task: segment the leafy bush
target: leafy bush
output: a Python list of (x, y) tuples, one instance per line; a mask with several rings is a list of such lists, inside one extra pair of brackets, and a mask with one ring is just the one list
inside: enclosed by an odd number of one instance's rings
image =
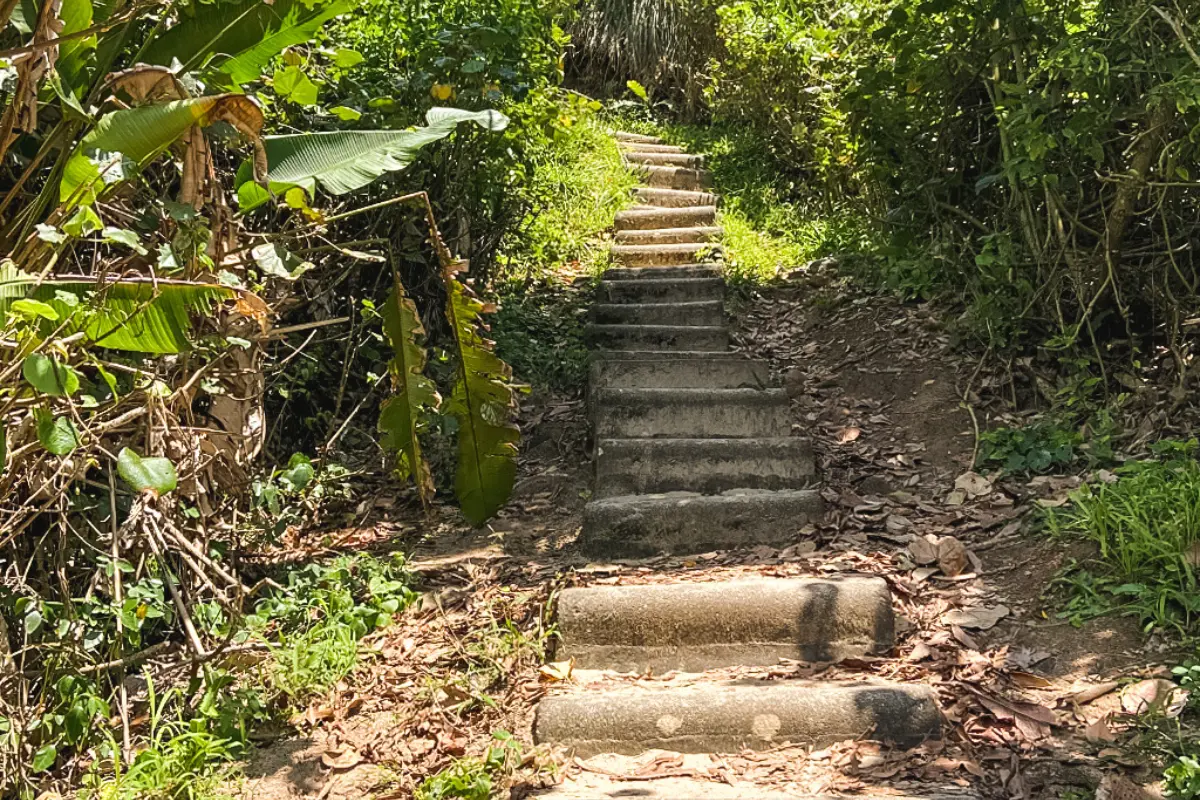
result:
[(506, 731), (497, 731), (493, 735), (497, 743), (488, 749), (483, 759), (467, 757), (455, 760), (451, 766), (426, 779), (415, 793), (415, 800), (449, 800), (454, 797), (463, 800), (487, 800), (493, 796), (494, 779), (511, 771), (521, 759), (521, 745)]
[(1042, 420), (1019, 428), (1006, 427), (984, 432), (980, 437), (980, 445), (977, 463), (981, 466), (999, 466), (1007, 473), (1042, 473), (1069, 466), (1075, 460), (1078, 448), (1083, 442), (1083, 436), (1077, 431), (1063, 427), (1051, 421)]

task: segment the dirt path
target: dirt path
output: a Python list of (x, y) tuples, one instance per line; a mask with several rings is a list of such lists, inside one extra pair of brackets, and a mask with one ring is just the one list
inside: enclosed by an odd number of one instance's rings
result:
[[(482, 756), (497, 729), (512, 732), (525, 746), (521, 768), (502, 781), (515, 796), (776, 798), (820, 795), (1054, 798), (1070, 787), (1093, 786), (1114, 766), (1095, 726), (1120, 703), (1112, 682), (1152, 673), (1135, 623), (1106, 618), (1075, 629), (1059, 620), (1042, 594), (1069, 557), (1087, 554), (1021, 532), (1036, 498), (1060, 490), (1056, 485), (996, 486), (970, 471), (976, 426), (962, 399), (979, 408), (986, 376), (955, 358), (929, 310), (859, 293), (823, 272), (810, 272), (800, 283), (744, 299), (731, 345), (769, 366), (764, 383), (783, 387), (784, 437), (807, 442), (800, 457), (734, 460), (719, 468), (673, 471), (688, 455), (613, 447), (624, 460), (593, 488), (584, 403), (543, 398), (525, 411), (531, 428), (516, 499), (486, 531), (466, 531), (446, 511), (439, 526), (395, 515), (334, 537), (334, 545), (398, 547), (411, 551), (427, 592), (421, 607), (363, 644), (368, 656), (354, 676), (295, 720), (308, 735), (265, 746), (250, 765), (241, 795), (258, 799), (409, 796), (422, 779), (464, 756)], [(678, 491), (678, 482), (702, 474), (708, 498), (765, 462), (779, 480), (759, 492), (798, 492), (818, 481), (824, 514), (715, 512), (695, 516), (673, 513), (595, 514), (595, 504), (647, 492)], [(855, 729), (854, 709), (829, 717), (837, 702), (811, 704), (813, 691), (868, 685), (911, 688), (934, 703), (942, 720), (938, 736), (916, 736), (903, 748), (870, 740), (875, 731)], [(859, 600), (826, 612), (846, 622), (813, 630), (772, 621), (796, 615), (789, 590), (770, 600), (769, 586), (801, 590), (850, 579), (884, 587), (893, 634), (879, 630), (877, 606), (868, 635), (854, 622)], [(656, 417), (644, 408), (595, 423), (602, 439), (649, 439), (644, 426), (705, 425), (704, 415), (676, 408)], [(547, 730), (545, 705), (536, 730), (545, 746), (531, 750), (536, 705), (548, 699), (561, 705)], [(612, 372), (636, 384), (668, 373), (633, 365)], [(557, 600), (560, 639), (551, 636), (545, 608)], [(836, 664), (797, 646), (837, 646)], [(637, 407), (610, 376), (611, 399)], [(743, 424), (757, 412), (744, 411), (718, 424)], [(726, 599), (708, 610), (706, 586)], [(708, 301), (667, 296), (668, 304)], [(732, 526), (739, 539), (719, 538)]]

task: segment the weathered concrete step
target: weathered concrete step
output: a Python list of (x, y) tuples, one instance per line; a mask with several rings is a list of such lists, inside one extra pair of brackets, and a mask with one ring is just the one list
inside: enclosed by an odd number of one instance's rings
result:
[(582, 531), (579, 542), (584, 551), (599, 557), (646, 557), (663, 553), (682, 554), (757, 545), (785, 546), (795, 542), (798, 531), (806, 525), (819, 522), (823, 514), (823, 501), (815, 490), (773, 491), (742, 490), (719, 495), (680, 493), (613, 497), (591, 501), (584, 507)]
[(662, 141), (660, 137), (649, 135), (623, 131), (615, 131), (613, 135), (618, 142), (632, 142), (648, 144), (658, 144)]
[(592, 307), (593, 318), (597, 324), (620, 324), (686, 326), (719, 326), (724, 323), (723, 304), (719, 301), (698, 301), (681, 303), (621, 304), (597, 304)]
[(888, 653), (894, 645), (894, 618), (888, 586), (882, 578), (857, 577), (833, 578), (755, 578), (722, 581), (571, 588), (562, 591), (557, 603), (558, 660), (574, 658), (576, 668), (659, 674), (673, 670), (696, 672), (735, 666), (770, 666), (785, 658), (810, 662), (834, 662), (853, 657)]
[(698, 191), (710, 188), (712, 184), (712, 176), (708, 171), (689, 167), (666, 165), (632, 164), (630, 169), (651, 187), (692, 191)]
[(618, 141), (618, 146), (622, 151), (635, 152), (685, 153), (684, 147), (673, 145), (657, 143), (625, 141)]
[(680, 266), (691, 265), (701, 261), (706, 254), (719, 248), (719, 245), (703, 243), (685, 242), (681, 243), (638, 245), (614, 245), (611, 249), (612, 256), (618, 263), (631, 267), (662, 266)]
[(645, 245), (660, 244), (701, 243), (713, 241), (721, 236), (723, 229), (717, 226), (693, 226), (691, 227), (651, 229), (647, 230), (624, 230), (617, 233), (615, 239), (617, 245)]
[(666, 228), (676, 228), (713, 225), (716, 215), (715, 201), (713, 204), (681, 208), (637, 208), (619, 212), (615, 218), (615, 227), (617, 231), (630, 230), (646, 230)]
[(646, 150), (638, 148), (627, 151), (624, 155), (625, 160), (632, 164), (667, 166), (677, 166), (695, 169), (702, 168), (705, 162), (704, 156), (686, 153), (678, 149), (666, 151), (656, 150)]
[(609, 387), (634, 388), (705, 388), (710, 389), (765, 388), (769, 381), (769, 368), (765, 361), (752, 360), (739, 353), (682, 352), (664, 353), (641, 351), (610, 351), (598, 353), (591, 366), (590, 388), (594, 390)]
[(820, 747), (864, 737), (911, 747), (941, 735), (941, 715), (932, 692), (927, 686), (883, 683), (833, 683), (812, 681), (740, 682), (663, 689), (637, 688), (546, 697), (538, 706), (534, 724), (534, 742), (564, 745), (583, 757), (600, 753), (634, 753), (653, 748), (685, 752), (737, 752), (743, 749), (767, 750), (784, 742), (805, 743)]
[[(896, 793), (883, 787), (885, 793), (825, 794), (799, 794), (761, 787), (749, 781), (740, 781), (734, 786), (720, 781), (689, 777), (657, 777), (649, 779), (637, 772), (647, 761), (646, 757), (635, 757), (606, 756), (601, 767), (615, 774), (607, 775), (586, 770), (569, 777), (561, 784), (535, 792), (528, 796), (545, 800), (980, 800), (980, 796), (957, 787), (945, 789), (931, 788), (919, 795)], [(707, 761), (707, 756), (693, 756), (691, 758), (704, 758), (706, 763), (696, 764), (696, 772), (702, 774), (715, 766)], [(627, 781), (615, 776), (626, 774), (637, 776)], [(689, 769), (686, 755), (683, 769)]]
[(681, 302), (719, 299), (723, 298), (724, 284), (720, 278), (695, 278), (665, 279), (642, 278), (629, 280), (601, 280), (598, 289), (598, 301), (603, 302)]
[(599, 497), (684, 491), (706, 494), (717, 494), (738, 489), (756, 489), (775, 490), (806, 488), (815, 482), (815, 462), (810, 441), (796, 437), (782, 437), (771, 439), (624, 439), (601, 440), (597, 446), (595, 496)]
[(585, 327), (585, 341), (592, 347), (612, 349), (647, 349), (709, 351), (723, 351), (729, 348), (729, 331), (724, 325), (704, 325), (592, 324)]
[(601, 276), (604, 281), (617, 280), (656, 279), (717, 278), (721, 277), (721, 270), (719, 266), (714, 264), (692, 264), (688, 265), (663, 267), (619, 267), (608, 269)]
[(697, 207), (716, 206), (718, 198), (714, 193), (664, 188), (642, 187), (635, 189), (635, 195), (638, 201), (650, 206), (670, 208)]
[(787, 395), (782, 389), (641, 389), (603, 388), (590, 393), (589, 406), (597, 438), (763, 438), (788, 436), (791, 430)]

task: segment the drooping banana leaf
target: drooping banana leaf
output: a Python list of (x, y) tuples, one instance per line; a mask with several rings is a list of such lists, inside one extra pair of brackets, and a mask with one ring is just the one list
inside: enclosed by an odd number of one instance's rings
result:
[(454, 335), (459, 374), (446, 410), (459, 420), (458, 445), (459, 455), (455, 487), (461, 510), (468, 521), (477, 526), (491, 518), (510, 497), (515, 482), (520, 431), (511, 420), (516, 406), (511, 383), (511, 368), (494, 353), (492, 342), (484, 338), (480, 331), (480, 314), (488, 310), (467, 286), (456, 278), (459, 265), (450, 265), (443, 270), (448, 294), (447, 313)]
[(101, 284), (89, 276), (61, 276), (44, 279), (39, 285), (36, 277), (20, 271), (8, 259), (0, 263), (0, 320), (6, 317), (14, 302), (27, 297), (48, 304), (58, 315), (55, 326), (63, 320), (73, 320), (66, 329), (67, 334), (83, 331), (91, 342), (105, 348), (160, 355), (184, 352), (191, 348), (192, 315), (209, 315), (217, 302), (236, 301), (240, 312), (264, 320), (267, 308), (258, 297), (247, 292), (218, 284), (183, 281), (140, 279), (123, 279)]
[[(318, 186), (333, 194), (342, 194), (361, 188), (387, 172), (403, 169), (412, 162), (420, 148), (446, 137), (462, 122), (471, 121), (490, 131), (504, 130), (509, 118), (493, 109), (475, 112), (448, 108), (432, 108), (427, 114), (427, 126), (408, 130), (347, 130), (264, 137), (269, 182), (273, 193), (281, 194), (291, 187), (300, 186), (313, 196)], [(239, 192), (239, 204), (244, 211), (253, 208), (268, 200), (267, 192), (247, 182)]]
[[(61, 77), (64, 86), (74, 93), (80, 93), (87, 84), (87, 76), (85, 72), (89, 55), (95, 50), (98, 40), (95, 35), (67, 40), (61, 44), (55, 68)], [(59, 34), (61, 38), (81, 33), (93, 26), (94, 10), (91, 0), (63, 0), (60, 12), (63, 27)]]
[(418, 434), (421, 416), (426, 411), (434, 410), (442, 403), (435, 384), (423, 374), (427, 359), (426, 350), (417, 338), (425, 335), (415, 304), (407, 295), (398, 275), (393, 268), (394, 288), (382, 310), (383, 327), (394, 353), (389, 365), (394, 394), (384, 403), (380, 413), (378, 428), (383, 434), (382, 447), (397, 454), (397, 471), (403, 479), (412, 478), (424, 505), (428, 507), (435, 491), (431, 471), (422, 454)]
[(225, 121), (256, 140), (263, 123), (262, 111), (255, 102), (243, 94), (221, 94), (142, 106), (117, 111), (104, 115), (84, 137), (68, 163), (60, 185), (60, 200), (70, 205), (77, 203), (89, 204), (94, 201), (97, 184), (109, 184), (125, 176), (122, 164), (116, 161), (102, 173), (100, 167), (89, 155), (95, 152), (118, 154), (136, 167), (140, 167), (164, 151), (196, 125), (204, 126), (217, 121)]
[(227, 55), (228, 59), (218, 64), (216, 68), (240, 85), (257, 80), (270, 59), (287, 47), (309, 41), (327, 21), (354, 8), (357, 4), (349, 0), (335, 0), (331, 2), (305, 2), (301, 0), (276, 0), (272, 4), (261, 0), (242, 0), (238, 2), (195, 5), (196, 15), (182, 21), (155, 40), (142, 55), (145, 63), (169, 66), (175, 58), (188, 69), (198, 68), (214, 56)]

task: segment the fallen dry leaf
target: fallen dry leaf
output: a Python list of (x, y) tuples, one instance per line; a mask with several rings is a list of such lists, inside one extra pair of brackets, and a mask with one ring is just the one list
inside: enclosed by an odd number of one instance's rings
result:
[(327, 751), (322, 754), (321, 760), (325, 767), (335, 770), (345, 770), (353, 768), (362, 762), (362, 757), (354, 748), (348, 748), (341, 751), (333, 750)]
[(947, 613), (944, 618), (945, 622), (953, 626), (983, 630), (987, 630), (993, 627), (1003, 618), (1007, 616), (1010, 612), (1006, 606), (1000, 605), (991, 608), (983, 607), (972, 607)]
[(862, 432), (860, 428), (851, 426), (840, 429), (837, 436), (837, 440), (839, 444), (844, 444), (852, 442), (856, 440), (861, 436)]
[(1085, 705), (1113, 691), (1119, 687), (1119, 682), (1115, 681), (1108, 681), (1098, 684), (1085, 686), (1075, 690), (1063, 698), (1064, 701), (1080, 705)]
[(574, 663), (574, 658), (564, 661), (547, 663), (539, 668), (539, 675), (541, 679), (550, 682), (561, 682), (570, 680), (573, 671)]
[(915, 537), (908, 545), (908, 549), (916, 564), (924, 566), (935, 563), (938, 558), (938, 537), (930, 534), (923, 537)]
[(945, 575), (953, 577), (962, 574), (969, 564), (969, 560), (966, 548), (958, 539), (952, 536), (947, 536), (940, 539), (937, 546), (937, 563)]
[(987, 478), (973, 471), (968, 471), (957, 477), (954, 484), (955, 489), (963, 492), (968, 496), (973, 498), (987, 495), (991, 493), (992, 489), (992, 482)]
[(1111, 715), (1107, 714), (1088, 724), (1085, 729), (1085, 738), (1089, 741), (1094, 743), (1109, 742), (1115, 741), (1117, 737), (1108, 724)]
[(1052, 710), (1042, 705), (1018, 701), (1012, 701), (986, 692), (966, 684), (961, 684), (969, 691), (998, 719), (1012, 721), (1019, 731), (1029, 739), (1036, 740), (1049, 734), (1052, 726), (1057, 724), (1057, 718)]
[(1189, 693), (1169, 680), (1158, 678), (1141, 681), (1126, 687), (1121, 694), (1121, 706), (1126, 713), (1138, 715), (1151, 711), (1159, 711), (1169, 717), (1175, 717), (1182, 713), (1187, 701)]
[(1017, 670), (1009, 672), (1009, 676), (1020, 688), (1033, 689), (1040, 689), (1051, 688), (1054, 684), (1049, 680), (1036, 674)]

